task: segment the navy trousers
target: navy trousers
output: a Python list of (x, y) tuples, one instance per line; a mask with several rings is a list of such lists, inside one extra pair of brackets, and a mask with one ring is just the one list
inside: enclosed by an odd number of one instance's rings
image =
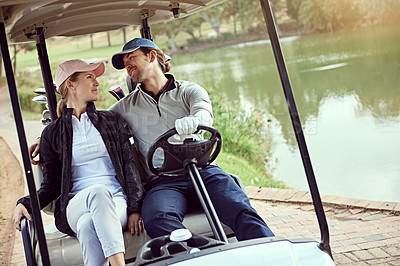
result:
[[(232, 178), (219, 167), (215, 165), (211, 165), (200, 171), (200, 174), (216, 211), (220, 220), (234, 231), (238, 240), (244, 240), (262, 237), (270, 237), (274, 235), (267, 225), (250, 204), (248, 197), (240, 187), (234, 182)], [(182, 221), (187, 211), (191, 206), (200, 204), (192, 182), (189, 175), (184, 177), (168, 177), (160, 176), (145, 186), (148, 191), (144, 200), (142, 207), (142, 216), (147, 234), (152, 238), (169, 234), (176, 229), (184, 228)]]

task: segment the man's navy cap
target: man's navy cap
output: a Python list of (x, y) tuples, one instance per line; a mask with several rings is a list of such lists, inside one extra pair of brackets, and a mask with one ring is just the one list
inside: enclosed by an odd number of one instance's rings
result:
[(112, 63), (115, 68), (118, 69), (122, 69), (124, 68), (123, 57), (125, 54), (130, 53), (142, 47), (152, 48), (160, 50), (156, 44), (150, 40), (142, 38), (134, 38), (134, 39), (126, 43), (123, 47), (122, 51), (113, 55), (112, 59)]

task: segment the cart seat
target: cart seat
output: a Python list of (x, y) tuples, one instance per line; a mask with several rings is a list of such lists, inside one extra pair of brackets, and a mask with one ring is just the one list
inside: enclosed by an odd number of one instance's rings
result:
[[(52, 265), (62, 266), (63, 265), (83, 265), (83, 260), (79, 242), (76, 237), (72, 237), (57, 230), (54, 223), (44, 227), (50, 259)], [(202, 235), (213, 238), (213, 234), (205, 214), (202, 209), (198, 209), (190, 210), (185, 216), (183, 223), (185, 227), (189, 229), (193, 233)], [(139, 250), (150, 238), (145, 232), (139, 236), (132, 236), (129, 231), (124, 231), (125, 253), (125, 260), (129, 262), (134, 260)], [(35, 182), (37, 186), (41, 184), (42, 176), (42, 171), (41, 167), (35, 167)], [(224, 230), (230, 242), (235, 240), (234, 233), (230, 228), (225, 225), (223, 225)], [(39, 251), (39, 245), (35, 245), (34, 252), (38, 265), (42, 265), (41, 258)], [(43, 209), (45, 213), (53, 215), (54, 205), (50, 204)], [(243, 189), (243, 186), (240, 180), (237, 176), (231, 175), (237, 184)]]
[[(45, 232), (48, 248), (50, 260), (53, 265), (83, 265), (83, 260), (79, 242), (76, 237), (72, 237), (58, 231), (53, 223), (49, 225), (45, 226)], [(189, 213), (185, 216), (183, 224), (193, 233), (210, 237), (214, 237), (205, 215), (202, 210), (198, 209)], [(150, 238), (145, 232), (139, 236), (132, 236), (129, 231), (124, 231), (125, 250), (125, 261), (132, 261), (136, 256), (139, 250)], [(35, 253), (37, 257), (38, 265), (42, 265), (38, 245), (36, 245)], [(225, 233), (232, 238), (233, 236), (233, 231), (227, 226), (223, 225)]]

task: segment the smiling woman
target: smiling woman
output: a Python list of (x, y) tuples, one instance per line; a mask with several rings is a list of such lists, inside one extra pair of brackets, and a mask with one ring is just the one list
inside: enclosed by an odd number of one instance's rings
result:
[[(57, 67), (55, 78), (56, 89), (61, 95), (58, 111), (59, 117), (44, 129), (40, 142), (40, 162), (43, 166), (43, 181), (37, 193), (39, 198), (40, 206), (44, 207), (55, 200), (57, 201), (54, 213), (56, 226), (61, 232), (78, 237), (82, 251), (85, 265), (107, 265), (108, 261), (113, 265), (124, 265), (124, 250), (123, 229), (128, 227), (131, 233), (139, 235), (144, 230), (141, 221), (140, 209), (143, 193), (136, 159), (132, 151), (133, 147), (129, 141), (131, 135), (119, 115), (108, 111), (97, 111), (92, 103), (98, 99), (97, 88), (99, 84), (95, 78), (104, 74), (104, 63), (88, 64), (81, 60), (68, 60)], [(31, 219), (31, 199), (27, 196), (19, 200), (14, 212), (14, 224), (17, 229), (21, 227), (20, 223), (22, 216)]]
[(59, 116), (62, 114), (62, 109), (66, 106), (74, 109), (74, 114), (78, 119), (81, 113), (85, 113), (87, 103), (91, 101), (97, 101), (98, 97), (98, 93), (97, 88), (99, 84), (96, 79), (104, 73), (105, 69), (104, 63), (90, 64), (90, 65), (81, 60), (69, 60), (59, 66), (56, 72), (56, 88), (62, 97), (57, 106), (57, 112)]

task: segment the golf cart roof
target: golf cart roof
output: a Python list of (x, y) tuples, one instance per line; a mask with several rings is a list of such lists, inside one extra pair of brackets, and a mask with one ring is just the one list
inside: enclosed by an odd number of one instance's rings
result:
[(141, 25), (141, 19), (147, 16), (150, 24), (167, 21), (174, 18), (172, 9), (179, 6), (180, 10), (180, 17), (183, 17), (211, 6), (224, 2), (225, 0), (127, 0), (114, 1), (109, 0), (6, 0), (0, 2), (0, 7), (2, 11), (7, 31), (10, 35), (11, 43), (34, 41), (34, 35), (30, 36), (30, 32), (34, 31), (36, 27), (44, 27), (46, 34), (46, 38), (57, 36), (74, 36), (99, 32), (114, 30), (131, 25)]

